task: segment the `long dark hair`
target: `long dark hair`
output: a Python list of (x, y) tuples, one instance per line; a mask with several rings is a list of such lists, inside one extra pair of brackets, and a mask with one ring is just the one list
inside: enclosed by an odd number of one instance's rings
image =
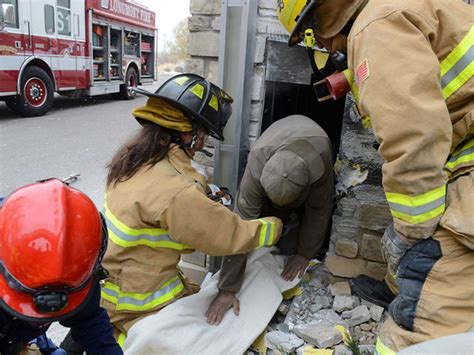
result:
[(164, 158), (167, 154), (170, 148), (170, 144), (179, 138), (179, 133), (160, 126), (156, 124), (144, 122), (138, 133), (119, 148), (119, 149), (107, 165), (108, 170), (107, 181), (107, 186), (128, 180), (141, 168), (146, 165), (153, 166)]

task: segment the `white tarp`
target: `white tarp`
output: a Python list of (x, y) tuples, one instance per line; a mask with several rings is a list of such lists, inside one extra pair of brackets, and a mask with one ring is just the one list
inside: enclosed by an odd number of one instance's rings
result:
[(238, 297), (240, 301), (240, 316), (235, 316), (232, 310), (228, 311), (219, 326), (212, 326), (207, 323), (204, 314), (217, 293), (218, 272), (203, 284), (200, 292), (191, 296), (183, 298), (166, 307), (161, 311), (138, 322), (129, 331), (124, 346), (125, 354), (168, 354), (172, 355), (187, 354), (223, 355), (243, 354), (267, 326), (282, 301), (282, 292), (292, 288), (299, 282), (298, 277), (292, 282), (285, 282), (280, 276), (286, 259), (282, 256), (272, 254), (268, 248), (262, 248), (252, 253), (248, 259), (244, 282)]

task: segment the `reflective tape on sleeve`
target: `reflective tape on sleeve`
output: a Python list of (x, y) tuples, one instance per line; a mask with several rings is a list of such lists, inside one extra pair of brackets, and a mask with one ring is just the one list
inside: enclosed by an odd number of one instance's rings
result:
[(461, 41), (448, 55), (440, 64), (441, 74), (441, 85), (444, 98), (447, 99), (474, 75), (474, 26), (472, 26), (469, 32)]
[(151, 292), (144, 293), (122, 292), (118, 286), (108, 281), (102, 286), (101, 297), (116, 305), (116, 311), (148, 311), (159, 307), (171, 301), (181, 294), (185, 288), (182, 282), (178, 276), (176, 276), (166, 282), (159, 290)]
[(474, 139), (471, 139), (456, 149), (450, 157), (445, 165), (445, 169), (449, 170), (451, 172), (457, 168), (462, 165), (474, 165)]
[(188, 250), (193, 248), (186, 245), (173, 241), (170, 236), (167, 230), (159, 228), (152, 228), (134, 229), (127, 226), (118, 219), (109, 209), (105, 201), (103, 211), (105, 216), (110, 240), (121, 247), (132, 247), (142, 245), (154, 248), (169, 248), (179, 250)]
[(407, 195), (396, 193), (387, 192), (386, 197), (389, 204), (392, 215), (397, 218), (412, 224), (419, 224), (439, 216), (445, 211), (446, 193), (446, 186), (444, 185), (420, 195), (414, 196)]
[(117, 340), (118, 345), (122, 348), (123, 348), (124, 343), (126, 339), (126, 334), (127, 333), (121, 332)]
[(275, 223), (268, 220), (264, 218), (260, 219), (258, 219), (262, 224), (260, 231), (259, 243), (259, 247), (265, 247), (272, 246), (273, 244), (275, 232)]

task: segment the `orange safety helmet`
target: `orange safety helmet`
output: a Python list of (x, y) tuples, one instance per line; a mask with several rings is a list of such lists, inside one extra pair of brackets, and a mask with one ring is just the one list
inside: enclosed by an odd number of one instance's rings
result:
[(107, 230), (102, 217), (92, 202), (86, 195), (57, 179), (51, 179), (20, 188), (5, 199), (0, 211), (0, 304), (3, 309), (12, 315), (29, 322), (49, 322), (63, 319), (78, 311), (81, 305), (85, 304), (92, 293), (93, 286), (106, 248), (107, 238)]

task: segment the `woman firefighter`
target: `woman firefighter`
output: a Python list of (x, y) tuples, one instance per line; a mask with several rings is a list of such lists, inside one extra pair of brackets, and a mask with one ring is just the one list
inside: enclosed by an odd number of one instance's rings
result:
[(223, 130), (231, 114), (232, 99), (222, 90), (196, 74), (181, 74), (167, 80), (154, 94), (143, 90), (136, 91), (149, 97), (146, 105), (135, 109), (132, 114), (142, 126), (137, 135), (119, 149), (109, 164), (104, 210), (109, 232), (109, 246), (104, 259), (104, 265), (110, 274), (102, 289), (102, 305), (106, 308), (119, 337), (119, 344), (124, 341), (126, 333), (135, 322), (146, 316), (157, 312), (163, 307), (192, 292), (190, 285), (184, 280), (177, 267), (181, 254), (188, 253), (198, 250), (210, 255), (230, 255), (248, 252), (256, 248), (274, 245), (281, 235), (282, 225), (280, 220), (274, 217), (245, 221), (221, 204), (208, 198), (206, 194), (207, 183), (205, 177), (196, 171), (192, 164), (194, 154), (203, 148), (207, 134), (223, 141)]

